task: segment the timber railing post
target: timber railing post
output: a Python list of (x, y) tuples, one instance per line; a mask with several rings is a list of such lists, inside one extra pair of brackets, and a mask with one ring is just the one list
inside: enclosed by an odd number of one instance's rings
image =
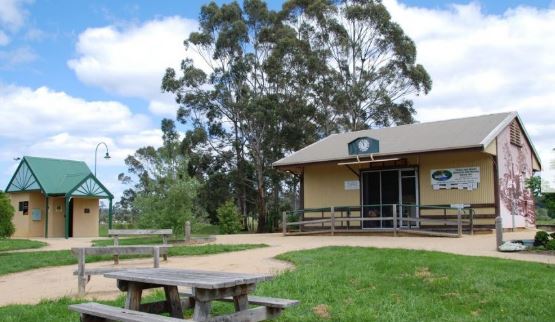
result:
[(397, 237), (397, 205), (395, 204), (392, 205), (393, 224), (393, 231), (394, 237)]
[(496, 240), (497, 250), (502, 245), (503, 241), (503, 234), (502, 219), (499, 215), (495, 220), (496, 236)]
[(457, 228), (458, 237), (462, 237), (462, 222), (461, 209), (459, 208), (457, 212)]
[(87, 278), (85, 276), (85, 249), (81, 248), (78, 253), (78, 274), (77, 272), (78, 280), (78, 293), (79, 297), (83, 297), (85, 294), (85, 287), (87, 282)]
[(287, 213), (284, 211), (282, 214), (282, 225), (283, 235), (285, 236), (287, 233)]
[(334, 236), (335, 230), (335, 212), (334, 207), (331, 207), (331, 235)]

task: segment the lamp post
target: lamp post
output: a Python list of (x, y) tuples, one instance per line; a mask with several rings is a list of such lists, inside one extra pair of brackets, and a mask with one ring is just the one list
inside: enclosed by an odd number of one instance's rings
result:
[(100, 145), (104, 145), (106, 149), (106, 153), (104, 157), (104, 159), (110, 159), (111, 157), (109, 154), (108, 147), (105, 142), (101, 142), (97, 144), (95, 151), (95, 156), (94, 173), (95, 177), (96, 177), (97, 159), (97, 155), (98, 149)]

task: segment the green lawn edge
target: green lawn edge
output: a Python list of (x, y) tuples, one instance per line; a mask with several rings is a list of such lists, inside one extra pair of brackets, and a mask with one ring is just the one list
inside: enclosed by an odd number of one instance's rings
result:
[(11, 239), (7, 238), (5, 239), (0, 239), (0, 252), (4, 252), (17, 250), (32, 249), (43, 248), (41, 247), (47, 246), (47, 243), (39, 241), (26, 239)]

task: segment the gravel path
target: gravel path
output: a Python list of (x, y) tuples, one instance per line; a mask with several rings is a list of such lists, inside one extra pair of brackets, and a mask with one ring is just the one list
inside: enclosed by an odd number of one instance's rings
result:
[[(216, 244), (264, 243), (270, 245), (270, 247), (214, 255), (181, 257), (170, 257), (167, 262), (161, 262), (161, 267), (197, 269), (220, 271), (262, 273), (275, 274), (285, 269), (291, 268), (290, 264), (273, 259), (277, 255), (290, 251), (328, 246), (356, 246), (386, 248), (398, 248), (439, 251), (463, 255), (486, 256), (555, 264), (555, 256), (527, 253), (500, 253), (495, 250), (495, 235), (485, 235), (465, 236), (461, 239), (453, 238), (415, 237), (392, 237), (379, 235), (371, 236), (294, 236), (284, 237), (279, 234), (246, 235), (235, 235), (217, 236)], [(72, 273), (76, 269), (76, 265), (40, 269), (0, 276), (0, 306), (18, 303), (34, 304), (43, 299), (50, 299), (66, 296), (74, 296), (77, 291), (77, 282)], [(115, 280), (104, 278), (100, 276), (93, 276), (87, 287), (87, 298), (96, 299), (113, 298), (122, 293), (117, 290)], [(84, 239), (71, 239), (60, 241), (47, 240), (52, 244), (50, 249), (64, 249), (88, 245)], [(138, 260), (122, 261), (119, 267), (151, 267), (151, 259), (136, 259)], [(528, 239), (533, 238), (535, 231), (505, 233), (505, 239)], [(111, 262), (87, 264), (87, 267), (111, 267)]]

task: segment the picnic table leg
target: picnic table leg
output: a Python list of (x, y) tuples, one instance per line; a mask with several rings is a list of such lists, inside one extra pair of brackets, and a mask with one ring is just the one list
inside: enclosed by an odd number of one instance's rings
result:
[(204, 301), (196, 300), (195, 298), (195, 305), (194, 309), (193, 320), (198, 321), (203, 321), (208, 319), (210, 315), (211, 307), (211, 302), (209, 301)]
[(171, 317), (179, 318), (183, 318), (183, 309), (181, 303), (180, 297), (178, 292), (178, 288), (175, 286), (164, 286), (164, 290), (166, 298), (166, 300), (170, 309), (170, 313), (169, 311)]
[(246, 310), (248, 309), (248, 296), (245, 294), (241, 295), (235, 296), (234, 295), (233, 300), (236, 312)]
[(127, 295), (125, 303), (125, 308), (127, 309), (139, 311), (142, 293), (142, 289), (138, 284), (130, 282), (128, 285)]

